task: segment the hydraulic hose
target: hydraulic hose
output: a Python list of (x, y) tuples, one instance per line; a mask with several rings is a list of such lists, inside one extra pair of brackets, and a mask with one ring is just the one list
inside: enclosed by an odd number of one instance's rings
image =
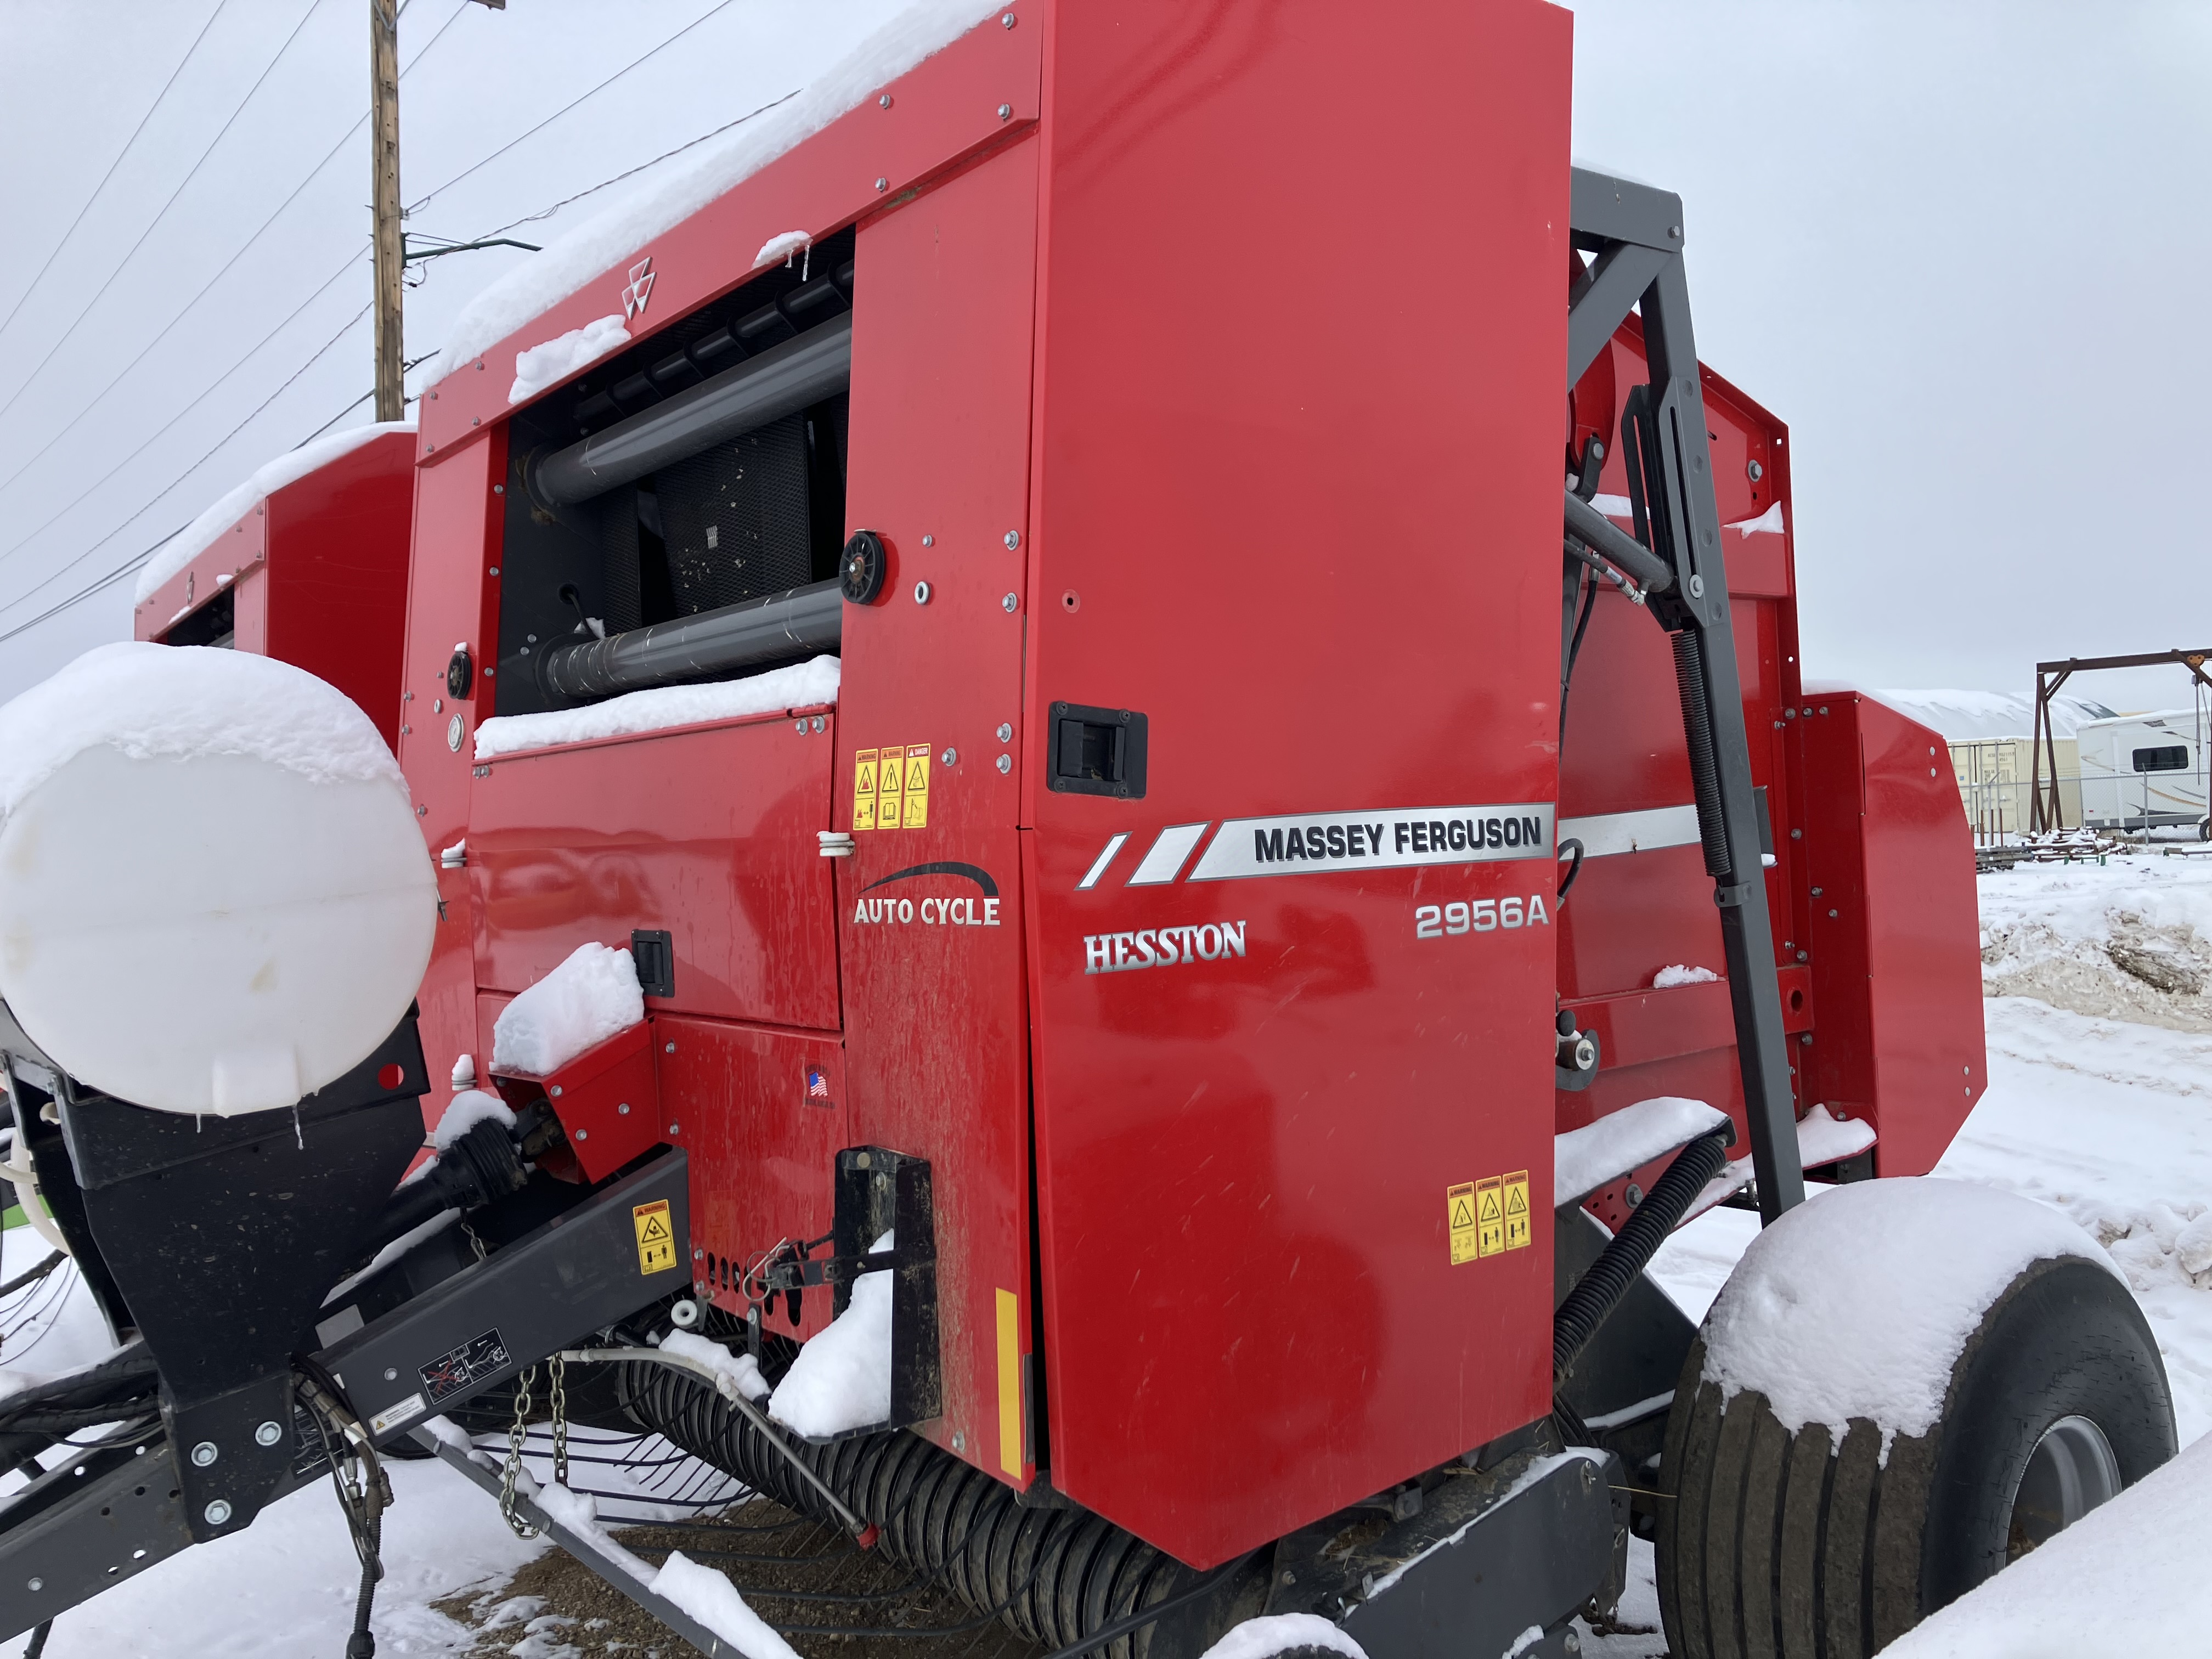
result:
[(1723, 1168), (1731, 1127), (1713, 1132), (1689, 1143), (1677, 1154), (1651, 1190), (1560, 1304), (1554, 1315), (1553, 1365), (1555, 1394), (1563, 1387), (1580, 1354), (1643, 1271), (1697, 1196)]
[[(1175, 1559), (1102, 1518), (1079, 1508), (1026, 1504), (1006, 1485), (912, 1433), (889, 1431), (791, 1448), (854, 1510), (881, 1530), (875, 1549), (896, 1564), (941, 1583), (978, 1613), (995, 1613), (1027, 1640), (1055, 1650), (1088, 1643), (1128, 1618), (1179, 1596), (1200, 1577)], [(790, 1510), (832, 1524), (842, 1524), (822, 1496), (752, 1425), (708, 1385), (678, 1370), (625, 1364), (617, 1393), (631, 1419)], [(1145, 1659), (1152, 1626), (1101, 1643), (1107, 1659)]]

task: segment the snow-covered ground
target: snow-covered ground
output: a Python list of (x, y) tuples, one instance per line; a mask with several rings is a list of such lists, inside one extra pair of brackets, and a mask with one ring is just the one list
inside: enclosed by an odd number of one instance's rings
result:
[[(2212, 944), (2212, 859), (2136, 855), (2091, 865), (2029, 866), (1981, 878), (1987, 988), (2009, 991), (2039, 963), (2069, 964), (2033, 981), (2051, 1001), (2006, 994), (1985, 1001), (1990, 1086), (1938, 1172), (1999, 1187), (2064, 1210), (2100, 1238), (2136, 1287), (2166, 1355), (2185, 1445), (2212, 1432), (2212, 1023), (2196, 1024), (2197, 994), (2157, 988), (2115, 961), (2110, 945), (2146, 939), (2187, 966)], [(124, 1659), (181, 1653), (260, 1659), (342, 1651), (356, 1580), (352, 1554), (332, 1496), (319, 1486), (284, 1499), (245, 1534), (171, 1559), (56, 1622), (50, 1659)], [(489, 1591), (544, 1547), (516, 1541), (483, 1496), (441, 1465), (404, 1464), (394, 1471), (398, 1501), (386, 1523), (388, 1577), (377, 1603), (380, 1653), (447, 1654), (465, 1649), (471, 1634), (430, 1604), (473, 1586)], [(27, 1319), (35, 1291), (0, 1309), (0, 1328), (25, 1326), (0, 1346), (0, 1389), (20, 1385), (94, 1358), (103, 1349), (97, 1320), (81, 1291)], [(1757, 1228), (1752, 1215), (1716, 1209), (1684, 1228), (1661, 1252), (1656, 1271), (1687, 1311), (1701, 1317)], [(1651, 1630), (1591, 1637), (1583, 1651), (1601, 1659), (1644, 1659), (1662, 1653), (1649, 1547), (1637, 1544), (1622, 1622)], [(2126, 1547), (2100, 1540), (2127, 1512), (2117, 1510), (2097, 1534), (2083, 1534), (2080, 1583), (2094, 1587), (2098, 1564)], [(2163, 1605), (2167, 1645), (2143, 1653), (2199, 1651), (2206, 1627)], [(27, 1228), (7, 1235), (0, 1273), (19, 1272), (44, 1251)], [(1948, 1633), (1933, 1653), (1999, 1651)], [(2197, 1488), (2177, 1479), (2160, 1516)]]

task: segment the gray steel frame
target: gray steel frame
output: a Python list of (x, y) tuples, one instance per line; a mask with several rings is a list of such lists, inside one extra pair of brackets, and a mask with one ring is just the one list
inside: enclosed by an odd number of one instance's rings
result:
[[(1649, 393), (1661, 465), (1645, 481), (1650, 547), (1671, 579), (1649, 584), (1650, 609), (1670, 632), (1688, 635), (1697, 648), (1676, 652), (1693, 774), (1711, 781), (1698, 792), (1700, 829), (1720, 914), (1762, 1223), (1770, 1223), (1803, 1199), (1789, 1058), (1782, 1018), (1753, 781), (1682, 249), (1685, 222), (1677, 195), (1578, 167), (1573, 170), (1570, 219), (1573, 246), (1593, 258), (1570, 292), (1568, 388), (1577, 384), (1632, 308), (1640, 308), (1650, 378)], [(1587, 519), (1569, 510), (1568, 529), (1577, 532)], [(1632, 578), (1638, 574), (1630, 558), (1614, 559)]]

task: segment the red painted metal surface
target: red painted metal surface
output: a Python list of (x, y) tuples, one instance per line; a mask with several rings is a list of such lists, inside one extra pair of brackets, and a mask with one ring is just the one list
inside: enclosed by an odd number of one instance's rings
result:
[(1819, 890), (1808, 933), (1820, 1023), (1807, 1061), (1815, 1095), (1838, 1115), (1869, 1118), (1880, 1133), (1875, 1165), (1881, 1175), (1924, 1174), (1936, 1162), (1987, 1085), (1974, 865), (1970, 832), (1942, 738), (1866, 695), (1838, 692), (1806, 695), (1796, 726), (1806, 749), (1809, 887)]
[(541, 1098), (547, 1100), (566, 1133), (564, 1158), (584, 1180), (604, 1181), (665, 1139), (659, 1112), (653, 1028), (649, 1018), (613, 1036), (543, 1077), (512, 1071), (493, 1073), (495, 1086), (511, 1108), (520, 1111)]
[[(1027, 1041), (1017, 823), (1021, 774), (997, 769), (1024, 751), (999, 730), (1021, 723), (1030, 426), (1037, 144), (1024, 137), (860, 229), (857, 258), (848, 522), (881, 529), (893, 554), (885, 594), (872, 606), (846, 608), (836, 824), (854, 830), (855, 769), (862, 751), (899, 750), (906, 786), (926, 775), (926, 811), (902, 788), (896, 829), (880, 791), (872, 829), (855, 830), (856, 853), (838, 869), (839, 947), (846, 994), (850, 1129), (856, 1140), (930, 1159), (935, 1206), (944, 1413), (922, 1432), (1002, 1478), (1025, 1485), (1036, 1460), (1036, 1425), (1024, 1421), (1033, 1304), (1030, 1250)], [(1000, 1293), (1014, 1297), (1012, 1352), (1000, 1343)], [(911, 597), (916, 580), (932, 584), (927, 605)]]
[(382, 435), (266, 495), (134, 611), (134, 637), (158, 641), (229, 589), (235, 617), (234, 648), (278, 657), (316, 674), (354, 698), (396, 749), (401, 715), (398, 693), (414, 485), (413, 438), (397, 433)]
[[(1016, 1485), (1045, 1469), (1068, 1495), (1196, 1565), (1224, 1559), (1541, 1416), (1549, 1407), (1552, 1133), (1655, 1094), (1692, 1094), (1741, 1113), (1727, 985), (1652, 986), (1660, 968), (1722, 963), (1710, 884), (1691, 833), (1590, 859), (1562, 912), (1547, 830), (1523, 857), (1198, 880), (1263, 815), (1335, 812), (1401, 825), (1550, 812), (1581, 823), (1685, 808), (1692, 797), (1664, 635), (1617, 595), (1600, 597), (1559, 747), (1558, 512), (1567, 174), (1568, 19), (1534, 3), (1448, 11), (1370, 88), (1379, 36), (1356, 9), (1302, 6), (1295, 27), (1138, 0), (1103, 9), (1022, 0), (1014, 29), (988, 22), (556, 306), (426, 398), (400, 749), (433, 850), (469, 836), (468, 868), (441, 872), (446, 915), (422, 1005), (433, 1066), (488, 1051), (497, 1009), (580, 943), (664, 926), (677, 935), (677, 996), (651, 1005), (659, 1134), (693, 1154), (694, 1282), (739, 1314), (743, 1269), (780, 1243), (829, 1231), (834, 1152), (876, 1143), (933, 1163), (945, 1411), (920, 1431)], [(497, 621), (507, 365), (514, 351), (605, 313), (641, 258), (658, 277), (641, 337), (734, 287), (768, 236), (858, 225), (846, 526), (876, 529), (890, 552), (884, 595), (845, 612), (841, 705), (819, 734), (774, 718), (471, 762), (480, 681), (449, 750), (442, 674), (455, 641), (490, 661)], [(1705, 384), (1754, 774), (1772, 804), (1774, 954), (1806, 1104), (1856, 1103), (1881, 1126), (1883, 1170), (1926, 1167), (1981, 1085), (1970, 858), (1949, 780), (1918, 778), (1920, 732), (1868, 703), (1844, 721), (1800, 692), (1784, 428), (1709, 371)], [(1141, 800), (1051, 792), (1043, 780), (1054, 701), (1148, 714), (1151, 784)], [(1455, 1194), (1522, 1173), (1533, 1204), (1514, 1245), (1455, 1261)], [(1613, 437), (1620, 398), (1644, 375), (1632, 321), (1574, 392), (1570, 429)], [(1605, 1042), (1608, 1068), (1586, 1092), (1551, 1090), (1553, 989)], [(879, 777), (856, 822), (857, 775), (898, 763), (896, 828)], [(823, 828), (854, 833), (851, 858), (817, 856)], [(1176, 826), (1192, 832), (1182, 859), (1147, 854)], [(819, 1328), (829, 1298), (810, 1294), (796, 1333)]]
[(633, 929), (666, 929), (672, 936), (675, 996), (652, 1002), (653, 1008), (830, 1030), (840, 1025), (830, 864), (818, 854), (817, 832), (829, 828), (835, 721), (778, 714), (505, 756), (474, 769), (467, 850), (477, 987), (513, 994), (536, 982), (587, 941), (628, 948)]
[[(1056, 9), (1048, 64), (1027, 727), (1039, 1212), (1054, 1485), (1193, 1563), (1227, 1558), (1544, 1413), (1549, 1396), (1550, 1211), (1539, 1201), (1528, 1247), (1453, 1265), (1447, 1188), (1549, 1165), (1550, 926), (1417, 940), (1418, 905), (1552, 894), (1548, 858), (1137, 886), (1127, 881), (1163, 829), (1265, 814), (1552, 801), (1557, 672), (1559, 427), (1565, 318), (1569, 19), (1543, 6), (1469, 7), (1427, 18), (1420, 52), (1390, 53), (1387, 119), (1351, 88), (1347, 65), (1376, 62), (1374, 19), (1355, 9), (1302, 7), (1296, 27), (1152, 4)], [(1040, 772), (1054, 700), (1147, 713), (1150, 792), (1140, 803), (1047, 791)], [(1245, 954), (1148, 972), (1086, 973), (1086, 935), (1227, 923), (1243, 928)], [(1112, 834), (1132, 839), (1096, 887), (1078, 885)], [(1448, 204), (1413, 156), (1456, 157)]]

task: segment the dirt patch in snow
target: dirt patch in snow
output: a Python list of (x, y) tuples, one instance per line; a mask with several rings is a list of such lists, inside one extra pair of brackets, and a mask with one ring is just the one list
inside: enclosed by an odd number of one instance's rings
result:
[(2075, 1013), (2212, 1035), (2212, 860), (2119, 857), (2105, 865), (2045, 866), (1984, 876), (1980, 884), (1984, 994), (2028, 997)]
[[(808, 1522), (771, 1503), (760, 1499), (696, 1525), (617, 1527), (611, 1530), (625, 1548), (657, 1565), (672, 1548), (726, 1573), (756, 1611), (774, 1624), (917, 1630), (975, 1625), (976, 1614), (947, 1591), (926, 1586), (909, 1595), (896, 1594), (914, 1577), (875, 1553), (860, 1552), (842, 1532)], [(692, 1650), (580, 1562), (556, 1548), (536, 1559), (495, 1588), (476, 1587), (433, 1605), (475, 1634), (465, 1659), (680, 1659)], [(1030, 1659), (1041, 1650), (994, 1620), (937, 1638), (787, 1633), (787, 1640), (809, 1659)], [(777, 1596), (778, 1591), (850, 1600), (793, 1601)]]

